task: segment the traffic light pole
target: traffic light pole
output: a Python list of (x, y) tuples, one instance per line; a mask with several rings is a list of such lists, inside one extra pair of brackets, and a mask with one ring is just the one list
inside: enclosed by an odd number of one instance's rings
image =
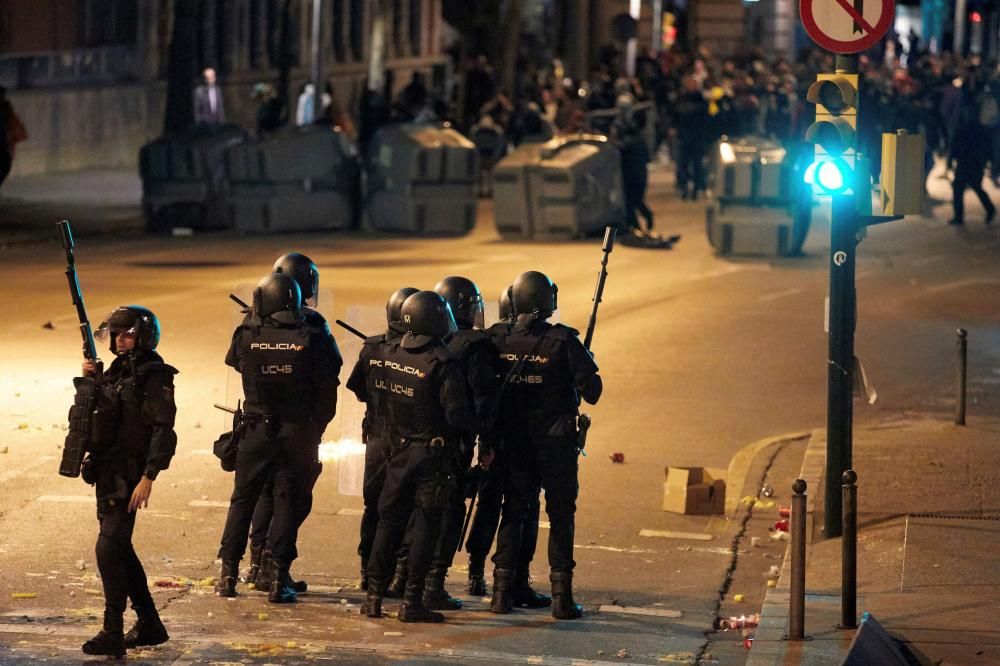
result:
[(858, 230), (860, 226), (853, 195), (835, 195), (832, 200), (831, 241), (829, 297), (827, 452), (824, 509), (824, 537), (829, 538), (839, 537), (842, 532), (842, 503), (841, 478), (844, 471), (851, 468), (852, 458), (854, 351), (854, 338), (856, 326), (856, 306), (855, 263)]

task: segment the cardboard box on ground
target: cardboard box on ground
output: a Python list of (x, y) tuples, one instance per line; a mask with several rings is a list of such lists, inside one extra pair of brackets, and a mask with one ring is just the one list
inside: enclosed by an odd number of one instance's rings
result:
[(664, 511), (687, 514), (723, 514), (725, 509), (726, 470), (715, 468), (691, 467), (667, 467), (665, 471), (664, 492), (662, 507)]

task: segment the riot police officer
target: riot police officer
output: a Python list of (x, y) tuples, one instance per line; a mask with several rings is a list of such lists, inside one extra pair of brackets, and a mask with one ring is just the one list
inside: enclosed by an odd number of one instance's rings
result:
[(297, 282), (285, 273), (274, 273), (260, 281), (255, 290), (249, 319), (236, 328), (226, 362), (241, 373), (244, 393), (244, 430), (236, 459), (235, 484), (219, 553), (222, 563), (217, 590), (220, 596), (235, 597), (238, 563), (246, 548), (252, 511), (269, 476), (274, 476), (274, 513), (266, 540), (271, 553), (269, 602), (276, 603), (295, 602), (296, 596), (288, 571), (295, 554), (301, 489), (317, 456), (316, 443), (335, 412), (337, 380), (336, 360), (330, 352), (329, 331), (309, 325), (301, 312), (301, 293)]
[[(97, 377), (98, 411), (93, 415), (92, 430), (95, 446), (84, 463), (83, 478), (96, 485), (97, 513), (100, 529), (95, 551), (105, 595), (104, 628), (81, 647), (86, 654), (124, 657), (126, 648), (162, 644), (169, 636), (159, 617), (148, 587), (146, 575), (131, 541), (138, 508), (147, 508), (154, 481), (160, 472), (168, 468), (175, 451), (177, 439), (173, 429), (175, 416), (173, 376), (178, 371), (163, 361), (156, 351), (160, 335), (159, 321), (151, 311), (141, 306), (131, 305), (116, 308), (103, 322), (94, 336), (101, 340), (110, 340), (110, 349), (116, 358), (104, 374), (93, 361), (83, 363), (83, 375)], [(128, 634), (123, 634), (123, 614), (129, 598), (139, 618)]]
[[(467, 593), (474, 596), (484, 596), (488, 593), (485, 578), (485, 562), (493, 543), (499, 525), (503, 498), (503, 484), (504, 454), (502, 443), (497, 441), (495, 445), (497, 457), (488, 468), (478, 470), (475, 481), (478, 500), (466, 543), (466, 549), (469, 554)], [(526, 514), (512, 591), (513, 605), (518, 607), (539, 608), (551, 606), (551, 598), (535, 591), (530, 585), (530, 564), (534, 557), (538, 534), (540, 506), (536, 492)], [(498, 301), (499, 320), (486, 331), (492, 337), (502, 337), (509, 333), (515, 321), (510, 299), (510, 287), (502, 291)]]
[(361, 520), (358, 553), (361, 560), (361, 589), (367, 590), (367, 569), (372, 546), (378, 524), (378, 500), (385, 482), (385, 472), (388, 456), (387, 416), (384, 401), (379, 401), (379, 391), (366, 392), (365, 387), (367, 369), (372, 359), (378, 357), (380, 346), (398, 344), (405, 332), (402, 321), (402, 306), (406, 298), (420, 290), (412, 287), (403, 287), (392, 294), (386, 305), (387, 329), (384, 334), (367, 338), (363, 344), (358, 361), (347, 382), (346, 387), (367, 403), (362, 433), (366, 448), (363, 487), (364, 512)]
[(533, 497), (537, 497), (539, 486), (544, 489), (550, 528), (548, 548), (552, 588), (552, 615), (558, 619), (573, 619), (582, 616), (582, 609), (574, 603), (572, 595), (573, 547), (578, 479), (577, 412), (581, 398), (592, 404), (599, 399), (603, 388), (597, 365), (572, 328), (546, 322), (557, 307), (557, 288), (544, 273), (530, 271), (520, 275), (511, 286), (511, 297), (516, 323), (506, 332), (500, 332), (495, 339), (500, 352), (501, 374), (508, 382), (501, 399), (502, 426), (506, 460), (504, 475), (504, 503), (497, 542), (491, 612), (509, 613), (514, 603), (512, 591), (525, 520)]
[[(329, 357), (336, 385), (343, 362), (338, 346), (324, 317), (313, 306), (318, 305), (319, 281), (319, 271), (314, 262), (306, 255), (299, 253), (289, 253), (278, 258), (272, 268), (272, 273), (282, 273), (291, 276), (299, 286), (303, 304), (301, 311), (305, 322), (308, 326), (328, 333), (319, 337), (327, 348), (325, 353)], [(243, 581), (253, 584), (259, 589), (270, 589), (270, 553), (265, 549), (267, 536), (274, 512), (273, 478), (269, 477), (256, 504), (251, 524), (250, 543), (251, 560), (249, 571)], [(311, 512), (313, 500), (313, 490), (322, 470), (322, 464), (318, 459), (318, 447), (322, 433), (315, 433), (316, 458), (312, 463), (300, 489), (300, 495), (296, 502), (296, 520), (299, 528)], [(307, 588), (306, 581), (291, 581), (296, 592), (304, 592)]]
[(363, 611), (368, 617), (381, 617), (381, 607), (387, 581), (395, 564), (397, 550), (412, 513), (408, 576), (398, 619), (404, 622), (442, 622), (444, 615), (427, 609), (423, 602), (424, 582), (438, 538), (442, 513), (457, 483), (451, 471), (457, 456), (462, 434), (475, 428), (466, 381), (459, 362), (441, 340), (456, 328), (448, 303), (434, 292), (422, 291), (408, 297), (402, 307), (402, 319), (408, 333), (397, 343), (378, 346), (366, 369), (362, 399), (367, 402), (369, 393), (378, 392), (378, 402), (384, 401), (391, 456), (386, 467), (386, 480), (379, 499), (379, 521), (368, 566), (368, 589)]

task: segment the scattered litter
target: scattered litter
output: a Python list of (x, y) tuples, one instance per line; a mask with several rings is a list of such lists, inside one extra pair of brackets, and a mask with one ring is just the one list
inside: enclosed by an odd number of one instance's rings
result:
[(788, 532), (789, 528), (789, 521), (786, 517), (775, 522), (773, 530), (784, 532)]
[(17, 430), (25, 430), (29, 429), (29, 424), (25, 423), (19, 423), (17, 427)]
[(37, 593), (12, 593), (12, 599), (33, 599), (38, 597)]
[(207, 495), (202, 495), (201, 498), (201, 500), (208, 500), (209, 498), (209, 496)]
[(770, 588), (776, 588), (777, 586), (777, 580), (773, 579), (769, 579), (767, 582), (767, 587)]
[(779, 509), (779, 517), (784, 518), (789, 518), (791, 514), (791, 507), (781, 506)]
[(216, 579), (213, 575), (199, 580), (194, 583), (196, 587), (201, 587), (205, 588), (210, 587), (214, 587), (216, 583)]
[(743, 643), (743, 647), (747, 649), (751, 649), (754, 639), (752, 635), (745, 638), (744, 639)]
[(671, 618), (680, 618), (683, 616), (682, 611), (667, 609), (657, 609), (641, 607), (628, 607), (617, 605), (610, 605), (604, 604), (598, 607), (598, 612), (631, 615), (649, 616)]
[(776, 565), (771, 565), (766, 575), (769, 578), (776, 578), (780, 577), (780, 567)]
[(771, 533), (769, 537), (770, 541), (789, 541), (790, 539), (789, 533), (786, 531), (776, 531)]
[(155, 587), (162, 588), (184, 588), (187, 586), (176, 581), (166, 580), (157, 580), (154, 584)]
[(610, 460), (614, 463), (624, 463), (625, 458), (624, 453), (619, 452), (615, 452), (609, 456)]
[(84, 590), (85, 594), (91, 595), (94, 596), (101, 596), (102, 594), (103, 593), (99, 590), (90, 588), (85, 588)]
[(772, 486), (768, 484), (763, 484), (761, 491), (761, 496), (769, 498), (774, 495), (774, 490)]
[(703, 533), (678, 532), (646, 529), (642, 529), (639, 533), (639, 537), (656, 538), (665, 538), (684, 539), (704, 541), (709, 541), (713, 539), (712, 535)]
[(196, 422), (194, 426), (195, 429), (201, 429), (202, 427), (202, 426), (200, 422)]
[(346, 605), (348, 604), (348, 600), (345, 598), (343, 598), (338, 602), (342, 605)]
[(297, 648), (297, 643), (293, 641), (290, 641), (286, 642), (285, 647), (289, 649), (293, 649)]
[(208, 611), (210, 612), (207, 612), (207, 617), (212, 618), (214, 618), (214, 614), (212, 611)]
[(773, 500), (757, 500), (755, 504), (756, 508), (765, 509), (769, 509), (773, 508), (776, 504)]
[(760, 537), (758, 536), (754, 536), (752, 537), (751, 538), (751, 547), (756, 548), (760, 547), (762, 546), (762, 542)]
[(715, 629), (723, 631), (751, 629), (758, 626), (760, 619), (759, 613), (749, 615), (731, 616), (728, 618), (716, 618), (714, 624)]
[(9, 450), (8, 446), (2, 446), (4, 447), (0, 448), (0, 454), (7, 454)]
[(42, 328), (48, 330), (54, 330), (55, 327), (51, 321), (47, 321), (46, 323), (42, 325)]
[(75, 590), (70, 590), (69, 595), (71, 597), (75, 597), (76, 595), (76, 594)]
[(166, 555), (162, 555), (161, 557), (161, 561), (165, 563), (171, 563), (172, 559)]
[(603, 650), (598, 650), (596, 654), (598, 655), (596, 656), (603, 656), (605, 655), (605, 651)]
[(194, 235), (194, 230), (189, 227), (172, 227), (172, 235), (175, 237), (189, 237)]
[(77, 569), (81, 571), (86, 570), (87, 566), (85, 560), (81, 559), (76, 562)]
[(745, 595), (743, 594), (735, 594), (733, 598), (733, 602), (741, 603), (745, 601)]
[(691, 652), (680, 652), (672, 654), (660, 656), (657, 660), (662, 663), (695, 663), (695, 655)]
[(257, 617), (259, 618), (257, 619), (262, 621), (268, 619), (268, 614), (264, 612), (259, 612)]
[(404, 635), (403, 632), (395, 631), (385, 631), (383, 635), (385, 636), (383, 637), (401, 637)]
[(616, 653), (617, 658), (622, 659), (628, 658), (631, 656), (628, 650), (623, 648), (623, 649), (618, 650), (617, 655)]

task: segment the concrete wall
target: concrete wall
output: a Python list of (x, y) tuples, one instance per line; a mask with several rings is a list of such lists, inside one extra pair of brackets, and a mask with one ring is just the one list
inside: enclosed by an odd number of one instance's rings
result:
[(72, 90), (21, 91), (8, 93), (9, 100), (29, 132), (28, 140), (18, 144), (12, 177), (94, 167), (137, 167), (138, 151), (142, 144), (161, 133), (165, 103), (165, 86), (159, 83)]
[(742, 0), (692, 0), (689, 6), (689, 31), (692, 42), (700, 46), (707, 47), (713, 55), (725, 57), (742, 51), (746, 43), (744, 20), (744, 8)]

